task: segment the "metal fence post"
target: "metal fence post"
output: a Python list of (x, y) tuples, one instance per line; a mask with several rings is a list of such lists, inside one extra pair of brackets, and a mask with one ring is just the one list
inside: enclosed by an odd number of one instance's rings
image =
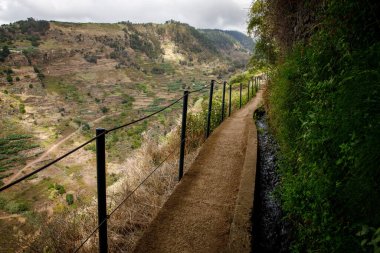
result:
[(224, 81), (223, 84), (222, 99), (221, 115), (221, 121), (222, 123), (224, 119), (225, 103), (225, 93), (226, 83), (228, 82)]
[(254, 95), (254, 87), (253, 78), (251, 81), (251, 97), (255, 96)]
[(257, 82), (257, 91), (259, 88), (259, 78), (258, 76), (256, 82), (257, 80), (256, 84)]
[(259, 90), (260, 86), (260, 77), (257, 77), (257, 81), (258, 85), (257, 84)]
[(106, 130), (102, 128), (96, 128), (96, 136), (100, 136), (96, 140), (96, 149), (97, 171), (97, 184), (98, 206), (98, 215), (99, 235), (99, 253), (105, 253), (108, 251), (107, 232), (107, 220), (106, 197), (106, 174), (105, 151), (105, 138)]
[(181, 134), (180, 153), (179, 166), (179, 174), (178, 181), (180, 181), (181, 180), (183, 176), (184, 160), (185, 149), (186, 131), (186, 127), (187, 113), (188, 101), (188, 97), (189, 91), (185, 90), (184, 92), (183, 103), (182, 119)]
[(211, 79), (210, 92), (209, 99), (208, 112), (207, 121), (206, 134), (206, 138), (208, 138), (210, 133), (211, 116), (212, 110), (212, 104), (213, 94), (214, 82), (216, 81), (212, 80)]
[(250, 98), (250, 84), (248, 81), (247, 88), (248, 88), (247, 97), (248, 98), (247, 102), (247, 104)]
[(240, 107), (239, 108), (243, 107), (242, 106), (242, 83), (240, 83)]
[(232, 115), (231, 114), (232, 100), (232, 84), (229, 84), (229, 112), (228, 116)]

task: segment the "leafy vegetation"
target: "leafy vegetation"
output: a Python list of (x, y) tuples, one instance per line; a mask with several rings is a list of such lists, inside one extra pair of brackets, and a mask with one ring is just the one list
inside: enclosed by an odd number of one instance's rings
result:
[(28, 18), (27, 20), (23, 21), (19, 21), (15, 23), (14, 22), (14, 26), (18, 26), (22, 33), (27, 34), (36, 34), (36, 33), (44, 35), (49, 29), (50, 28), (50, 24), (48, 21), (42, 20), (36, 20), (32, 18)]
[(3, 62), (10, 53), (10, 51), (8, 47), (9, 46), (3, 46), (2, 50), (0, 52), (0, 62)]
[[(79, 92), (78, 93), (78, 89), (75, 85), (67, 83), (61, 79), (56, 78), (52, 77), (48, 77), (50, 78), (46, 78), (46, 88), (48, 91), (55, 92), (58, 94), (62, 95), (65, 99), (65, 100), (78, 102), (78, 103), (82, 103), (83, 102), (83, 98)], [(37, 69), (38, 71), (38, 75), (42, 73)]]
[(209, 29), (204, 29), (200, 31), (202, 32), (202, 34), (213, 44), (217, 46), (219, 48), (226, 49), (230, 48), (234, 46), (234, 41), (236, 41), (224, 32), (226, 31)]
[(131, 107), (132, 107), (134, 101), (135, 101), (134, 97), (131, 96), (127, 94), (123, 94), (122, 96), (123, 98), (122, 103), (125, 107), (127, 109)]
[(66, 194), (66, 201), (68, 205), (72, 205), (74, 202), (74, 198), (73, 194)]
[(11, 134), (0, 139), (0, 175), (1, 179), (12, 175), (8, 173), (3, 174), (8, 170), (19, 165), (24, 163), (27, 157), (22, 152), (28, 150), (38, 147), (39, 145), (32, 142), (32, 135)]
[(129, 29), (124, 30), (127, 35), (128, 35), (129, 39), (130, 47), (135, 50), (145, 53), (148, 57), (153, 59), (158, 57), (159, 54), (162, 53), (161, 50), (158, 40), (153, 37), (149, 38), (145, 35), (136, 30), (133, 26), (129, 25), (128, 27)]
[[(200, 136), (204, 135), (207, 122), (208, 108), (208, 95), (206, 94), (203, 98), (201, 105), (201, 110), (195, 113), (189, 113), (188, 116), (187, 135), (190, 136), (188, 146), (195, 146), (199, 145), (198, 141), (202, 140)], [(210, 131), (211, 133), (221, 123), (222, 113), (221, 109), (222, 107), (222, 89), (221, 87), (217, 90), (216, 90), (213, 96), (212, 108), (211, 112)], [(240, 108), (240, 86), (235, 83), (232, 86), (232, 92), (231, 96), (232, 100), (231, 105), (231, 113), (232, 113)], [(245, 82), (242, 87), (242, 98), (241, 102), (243, 106), (248, 103), (248, 93), (247, 86), (248, 82)], [(229, 88), (227, 84), (226, 89), (225, 98), (224, 117), (226, 118), (228, 114), (228, 108), (229, 104), (228, 97), (228, 92)], [(256, 90), (250, 90), (250, 98), (256, 94)]]
[(96, 65), (98, 58), (96, 55), (90, 54), (86, 54), (84, 57), (85, 60), (90, 63), (95, 63)]
[[(222, 55), (214, 54), (213, 50), (220, 51), (199, 30), (184, 24), (173, 25), (143, 24), (79, 24), (56, 22), (49, 22), (53, 28), (46, 33), (47, 29), (34, 28), (35, 21), (21, 22), (22, 32), (19, 24), (4, 25), (0, 29), (0, 41), (6, 40), (0, 46), (8, 45), (12, 52), (12, 65), (15, 73), (7, 66), (2, 66), (3, 92), (6, 123), (11, 132), (26, 125), (29, 132), (41, 140), (44, 149), (22, 150), (14, 154), (3, 154), (0, 163), (4, 165), (0, 175), (0, 180), (10, 176), (29, 159), (56, 143), (61, 147), (51, 151), (45, 162), (41, 161), (28, 168), (25, 173), (49, 161), (64, 151), (93, 136), (92, 124), (109, 128), (140, 117), (161, 108), (181, 95), (181, 90), (193, 82), (192, 89), (202, 88), (205, 79), (209, 80), (209, 75), (225, 75), (228, 63)], [(30, 209), (40, 213), (42, 205), (52, 207), (54, 215), (48, 218), (49, 227), (58, 226), (53, 217), (65, 209), (72, 210), (91, 202), (94, 178), (87, 170), (94, 164), (95, 143), (85, 146), (86, 156), (80, 155), (79, 159), (66, 159), (57, 164), (56, 170), (48, 170), (37, 178), (31, 177), (13, 190), (6, 197), (8, 201), (19, 199), (30, 205)], [(135, 154), (141, 154), (143, 149), (150, 148), (157, 163), (167, 152), (179, 148), (177, 139), (167, 141), (172, 146), (166, 147), (167, 133), (175, 127), (182, 104), (178, 103), (149, 122), (149, 127), (144, 123), (107, 134), (107, 162), (121, 164)], [(31, 224), (29, 217), (22, 227), (16, 230), (20, 236), (25, 224), (36, 226), (36, 231), (27, 234), (44, 233), (53, 238), (56, 251), (66, 251), (62, 243), (66, 238), (52, 235), (50, 231), (45, 233), (39, 224)], [(189, 127), (189, 132), (204, 138), (205, 112), (201, 114), (189, 116), (194, 127)], [(213, 109), (213, 128), (217, 126), (220, 101)], [(139, 220), (146, 224), (154, 213), (147, 213), (145, 207)], [(144, 93), (141, 100), (133, 104), (137, 88)], [(109, 174), (106, 184), (110, 185), (118, 179), (118, 175)], [(169, 178), (171, 183), (176, 182), (169, 177), (160, 175), (156, 181), (160, 185)], [(41, 251), (48, 251), (46, 237), (42, 237)], [(143, 203), (155, 208), (161, 201), (152, 203), (143, 198)], [(145, 167), (151, 169), (147, 156), (143, 155)], [(149, 145), (151, 140), (161, 139), (158, 144)], [(197, 64), (198, 59), (207, 60), (207, 64)], [(47, 187), (54, 182), (58, 182), (62, 186)], [(85, 57), (88, 61), (99, 64), (83, 64)], [(162, 188), (165, 195), (169, 188), (165, 184)], [(75, 136), (60, 142), (70, 135), (75, 130)], [(55, 235), (65, 227), (61, 226), (54, 231)], [(19, 222), (17, 218), (1, 222)], [(7, 75), (13, 86), (6, 84)], [(24, 141), (33, 145), (33, 138)], [(193, 149), (200, 147), (190, 141)], [(83, 237), (75, 234), (76, 241)], [(69, 244), (74, 247), (72, 240), (67, 240)], [(207, 98), (203, 108), (207, 110)], [(180, 67), (179, 60), (186, 65)], [(74, 192), (75, 198), (69, 197)], [(158, 191), (154, 187), (152, 192)]]
[(292, 252), (379, 252), (380, 204), (380, 187), (379, 183), (380, 171), (377, 162), (380, 158), (380, 102), (379, 98), (380, 88), (380, 30), (376, 15), (380, 10), (380, 4), (376, 2), (338, 1), (299, 2), (296, 7), (285, 1), (256, 1), (252, 6), (250, 28), (260, 36), (253, 61), (261, 64), (270, 64), (274, 70), (269, 92), (269, 109), (271, 123), (280, 145), (281, 159), (279, 171), (281, 176), (281, 185), (277, 191), (288, 219), (294, 227), (295, 235), (291, 248)]
[(240, 46), (241, 49), (244, 49), (248, 51), (252, 51), (254, 43), (252, 39), (244, 34), (240, 32), (236, 31), (227, 31), (216, 29), (200, 29), (199, 32), (203, 35), (211, 42), (213, 46), (219, 49), (229, 49), (235, 46)]
[(183, 83), (182, 79), (179, 79), (175, 81), (167, 84), (168, 88), (168, 91), (172, 92), (177, 91), (183, 89)]
[(141, 134), (147, 129), (148, 123), (149, 122), (145, 121), (141, 124), (139, 124), (135, 126), (130, 127), (127, 131), (127, 136), (130, 137), (131, 141), (131, 145), (132, 149), (135, 149), (140, 147), (142, 143), (143, 138), (142, 138)]
[(40, 37), (39, 35), (28, 35), (26, 39), (30, 41), (32, 46), (34, 47), (38, 47), (40, 43), (41, 38)]
[(56, 191), (58, 194), (62, 195), (62, 194), (66, 193), (66, 191), (63, 185), (57, 184), (58, 183), (52, 183), (54, 184), (50, 184), (48, 187), (48, 189), (52, 191)]
[(29, 207), (28, 204), (22, 201), (18, 200), (17, 201), (13, 200), (7, 201), (6, 199), (0, 198), (0, 210), (3, 210), (12, 214), (16, 214), (28, 211)]
[[(45, 35), (50, 28), (50, 24), (48, 21), (40, 20), (36, 20), (32, 18), (28, 18), (27, 20), (18, 21), (6, 26), (2, 26), (0, 29), (0, 42), (7, 42), (8, 44), (12, 44), (13, 40), (17, 39), (21, 39), (30, 40), (32, 47), (38, 47), (41, 39), (40, 35)], [(1, 61), (1, 55), (0, 60)]]

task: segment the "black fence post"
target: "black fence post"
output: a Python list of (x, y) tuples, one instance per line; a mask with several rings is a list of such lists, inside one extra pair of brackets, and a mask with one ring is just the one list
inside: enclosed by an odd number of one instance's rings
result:
[(105, 253), (108, 251), (107, 232), (107, 220), (106, 197), (106, 174), (105, 151), (105, 138), (106, 130), (102, 128), (96, 128), (96, 136), (100, 136), (96, 140), (96, 148), (97, 170), (97, 183), (98, 205), (98, 214), (99, 236), (99, 253)]
[(247, 102), (248, 104), (250, 97), (250, 84), (248, 81), (247, 88), (248, 89), (247, 96), (247, 100), (248, 98)]
[(240, 107), (239, 108), (243, 107), (242, 106), (242, 83), (240, 83)]
[(225, 93), (226, 83), (228, 82), (224, 81), (223, 84), (222, 99), (221, 115), (221, 121), (222, 123), (224, 119), (225, 103)]
[(252, 91), (252, 98), (254, 95), (254, 83), (252, 78), (251, 83), (252, 87), (251, 85)]
[(229, 84), (229, 112), (228, 116), (232, 115), (231, 114), (232, 100), (232, 84)]
[(209, 99), (208, 112), (207, 121), (206, 134), (206, 138), (208, 138), (210, 133), (211, 116), (212, 110), (212, 104), (213, 94), (214, 82), (216, 81), (212, 80), (211, 79), (210, 92)]
[(258, 90), (260, 88), (261, 82), (260, 83), (261, 79), (260, 81), (260, 75), (257, 79), (258, 81)]
[(181, 180), (183, 176), (184, 160), (185, 149), (186, 131), (187, 112), (188, 102), (188, 96), (189, 92), (186, 90), (184, 91), (183, 104), (182, 120), (181, 133), (180, 153), (179, 166), (179, 174), (178, 181), (180, 181)]
[(257, 91), (259, 88), (259, 77), (257, 77)]

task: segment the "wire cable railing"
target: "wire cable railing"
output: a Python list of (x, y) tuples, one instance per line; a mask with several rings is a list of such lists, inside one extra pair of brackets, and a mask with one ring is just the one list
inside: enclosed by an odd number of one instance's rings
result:
[(115, 131), (119, 129), (124, 128), (142, 121), (147, 119), (169, 108), (173, 106), (179, 102), (179, 101), (183, 99), (184, 96), (183, 96), (179, 98), (175, 100), (175, 101), (168, 105), (148, 115), (142, 117), (136, 120), (134, 120), (125, 124), (112, 128), (108, 130), (107, 129), (107, 133)]
[[(128, 200), (151, 176), (169, 159), (172, 155), (174, 155), (177, 150), (174, 150), (168, 154), (148, 175), (128, 194), (127, 194), (121, 202), (108, 214), (106, 219), (102, 220), (100, 223), (82, 242), (73, 252), (74, 253), (78, 252), (85, 244), (99, 229), (106, 221), (108, 219)], [(184, 143), (185, 140), (180, 141)]]
[(9, 188), (14, 185), (15, 185), (37, 173), (48, 168), (49, 167), (54, 164), (68, 156), (74, 153), (80, 149), (91, 143), (100, 137), (110, 132), (129, 126), (147, 119), (171, 107), (177, 103), (182, 99), (183, 99), (183, 96), (176, 100), (172, 103), (155, 112), (140, 118), (127, 123), (120, 126), (115, 127), (100, 134), (99, 134), (87, 141), (73, 149), (69, 151), (63, 155), (59, 157), (37, 169), (8, 184), (3, 186), (0, 188), (0, 192), (1, 192)]
[[(133, 194), (160, 168), (170, 157), (174, 155), (177, 150), (172, 150), (132, 191), (128, 193), (118, 205), (107, 215), (106, 207), (105, 158), (105, 138), (106, 134), (135, 124), (148, 119), (172, 107), (183, 100), (183, 105), (180, 143), (179, 172), (178, 180), (181, 180), (183, 173), (186, 136), (186, 124), (188, 100), (190, 94), (197, 93), (204, 94), (207, 88), (209, 88), (209, 99), (207, 117), (205, 130), (206, 132), (205, 137), (202, 143), (206, 141), (211, 131), (210, 126), (211, 122), (213, 97), (215, 83), (223, 84), (221, 120), (217, 123), (219, 124), (223, 121), (225, 110), (225, 97), (226, 85), (229, 84), (229, 102), (230, 111), (228, 115), (231, 113), (231, 102), (232, 84), (225, 82), (220, 82), (215, 80), (211, 80), (210, 84), (206, 84), (201, 88), (194, 90), (185, 90), (183, 96), (177, 98), (169, 104), (156, 111), (132, 121), (109, 129), (97, 129), (97, 135), (92, 138), (50, 162), (27, 174), (17, 179), (12, 182), (0, 187), (1, 192), (19, 183), (41, 171), (46, 169), (82, 148), (96, 140), (97, 173), (98, 201), (98, 224), (86, 238), (79, 245), (74, 252), (78, 252), (95, 233), (99, 230), (99, 252), (107, 252), (108, 248), (107, 243), (107, 221)], [(249, 99), (249, 87), (250, 83), (248, 83), (248, 101)], [(242, 91), (242, 86), (240, 83), (240, 94)], [(242, 101), (241, 94), (240, 96), (240, 105)], [(252, 81), (252, 91), (253, 89), (253, 79)]]
[(190, 94), (202, 91), (210, 87), (208, 86), (210, 85), (204, 85), (204, 87), (200, 88), (195, 90), (189, 91), (189, 95)]
[(17, 179), (12, 182), (0, 187), (0, 192), (1, 192), (21, 182), (35, 174), (41, 171), (46, 169), (52, 165), (63, 159), (68, 156), (94, 141), (101, 136), (106, 134), (105, 132), (94, 137), (75, 148), (69, 151), (63, 155), (59, 157), (37, 169)]
[[(41, 171), (46, 169), (51, 166), (75, 152), (82, 148), (91, 143), (101, 136), (106, 134), (117, 130), (137, 123), (150, 118), (151, 117), (173, 106), (183, 99), (184, 96), (181, 96), (181, 97), (175, 100), (175, 101), (168, 105), (152, 113), (142, 117), (138, 119), (116, 127), (114, 127), (94, 137), (73, 149), (69, 151), (63, 155), (46, 164), (31, 172), (17, 179), (12, 182), (0, 187), (0, 192), (1, 192), (15, 185)], [(198, 92), (208, 87), (206, 86), (202, 88), (197, 90), (191, 91), (188, 93), (193, 93)]]

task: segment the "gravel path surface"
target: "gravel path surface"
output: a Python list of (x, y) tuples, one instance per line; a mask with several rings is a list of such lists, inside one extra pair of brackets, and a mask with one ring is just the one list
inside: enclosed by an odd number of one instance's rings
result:
[(210, 252), (226, 252), (228, 243), (231, 224), (233, 217), (246, 150), (249, 128), (249, 123), (252, 119), (254, 111), (262, 99), (262, 91), (259, 91), (255, 98), (240, 110), (235, 112), (216, 129), (204, 144), (198, 156), (190, 168), (141, 239), (136, 248), (135, 252)]

